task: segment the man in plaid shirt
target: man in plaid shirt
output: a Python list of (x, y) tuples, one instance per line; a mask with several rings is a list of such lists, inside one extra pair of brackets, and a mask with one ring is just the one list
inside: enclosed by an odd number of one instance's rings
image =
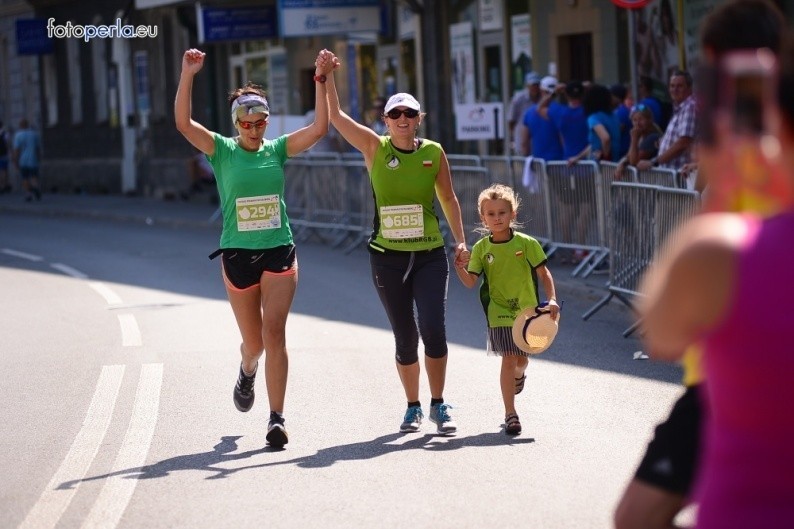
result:
[(685, 164), (690, 162), (692, 158), (692, 148), (695, 137), (695, 100), (693, 94), (693, 81), (691, 76), (688, 72), (677, 70), (670, 76), (669, 91), (673, 104), (673, 114), (659, 145), (658, 155), (650, 160), (642, 160), (637, 165), (637, 169), (644, 170), (657, 166), (678, 171)]

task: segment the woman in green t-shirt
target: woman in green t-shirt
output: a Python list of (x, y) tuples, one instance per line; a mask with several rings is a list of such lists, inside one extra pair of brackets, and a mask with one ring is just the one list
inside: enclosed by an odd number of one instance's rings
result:
[[(192, 145), (206, 155), (214, 170), (223, 218), (220, 248), (212, 257), (222, 254), (222, 272), (227, 294), (242, 337), (240, 349), (242, 359), (233, 395), (234, 404), (239, 411), (249, 411), (254, 403), (254, 384), (259, 358), (266, 352), (265, 365), (270, 414), (266, 440), (271, 446), (280, 447), (288, 442), (283, 415), (288, 368), (285, 332), (286, 321), (297, 285), (297, 261), (293, 239), (285, 209), (283, 166), (287, 159), (311, 147), (329, 131), (327, 93), (316, 75), (315, 120), (307, 126), (273, 140), (264, 139), (270, 112), (264, 92), (257, 85), (249, 84), (232, 92), (229, 98), (230, 109), (237, 136), (229, 138), (211, 131), (191, 118), (191, 98), (193, 79), (203, 66), (206, 54), (196, 49), (185, 51), (174, 107), (176, 127)], [(315, 64), (317, 75), (331, 56), (324, 49), (318, 55)]]

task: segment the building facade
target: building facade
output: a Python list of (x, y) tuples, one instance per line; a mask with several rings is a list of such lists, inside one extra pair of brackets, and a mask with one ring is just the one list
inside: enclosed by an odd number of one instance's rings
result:
[[(208, 53), (204, 71), (196, 78), (193, 97), (193, 117), (212, 129), (230, 135), (233, 131), (225, 95), (250, 79), (266, 87), (273, 112), (268, 137), (299, 127), (314, 101), (313, 62), (319, 49), (332, 49), (345, 63), (337, 80), (344, 109), (359, 120), (370, 120), (372, 101), (402, 90), (416, 94), (427, 113), (423, 134), (443, 142), (448, 152), (476, 154), (505, 154), (504, 138), (493, 141), (459, 140), (454, 124), (459, 105), (490, 103), (507, 105), (529, 70), (557, 76), (562, 82), (573, 78), (609, 84), (619, 82), (629, 85), (639, 73), (656, 77), (663, 97), (667, 66), (687, 67), (697, 59), (697, 24), (709, 10), (726, 0), (656, 0), (636, 13), (617, 7), (609, 0), (234, 0), (30, 0), (0, 0), (0, 119), (13, 124), (27, 116), (42, 132), (45, 154), (41, 176), (46, 190), (152, 194), (188, 186), (187, 161), (193, 150), (174, 128), (172, 108), (184, 50), (195, 46)], [(45, 41), (21, 51), (20, 32), (20, 20), (47, 35)]]

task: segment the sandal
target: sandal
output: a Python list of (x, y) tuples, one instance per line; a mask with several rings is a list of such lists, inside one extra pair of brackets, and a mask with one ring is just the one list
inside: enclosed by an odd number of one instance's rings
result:
[(515, 381), (515, 393), (516, 395), (522, 392), (523, 391), (526, 379), (526, 374), (525, 374), (520, 378), (516, 378)]
[(508, 435), (519, 435), (522, 430), (518, 415), (513, 412), (505, 417), (505, 433)]

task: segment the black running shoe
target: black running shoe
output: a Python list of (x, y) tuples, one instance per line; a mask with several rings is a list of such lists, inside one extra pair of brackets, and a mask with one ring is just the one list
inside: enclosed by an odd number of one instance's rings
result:
[(249, 411), (252, 407), (255, 399), (254, 386), (256, 371), (250, 376), (246, 375), (244, 372), (241, 364), (237, 382), (234, 389), (233, 396), (234, 404), (238, 411), (245, 412)]
[(282, 415), (276, 412), (271, 412), (266, 437), (267, 443), (272, 447), (277, 448), (281, 448), (288, 443), (288, 435), (284, 425), (284, 419)]

